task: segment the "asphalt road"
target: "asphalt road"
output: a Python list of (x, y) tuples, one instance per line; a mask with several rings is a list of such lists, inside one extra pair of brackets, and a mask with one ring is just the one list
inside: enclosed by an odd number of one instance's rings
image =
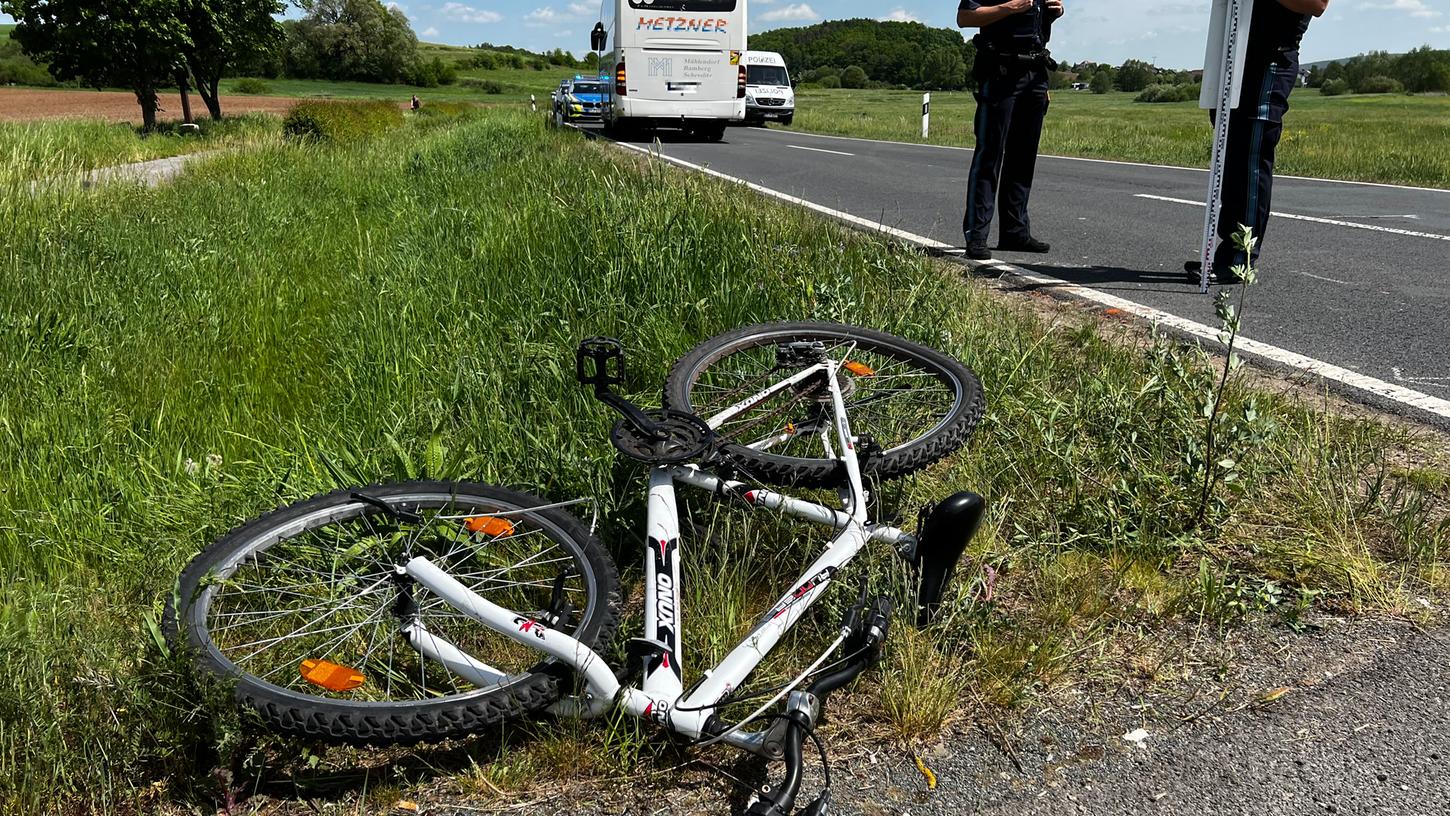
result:
[[(1274, 211), (1261, 261), (1261, 276), (1244, 314), (1245, 337), (1444, 400), (1450, 392), (1450, 285), (1444, 277), (1450, 264), (1450, 191), (1279, 177), (1275, 184)], [(1034, 234), (1053, 245), (1049, 255), (998, 253), (997, 257), (1022, 268), (1212, 326), (1216, 325), (1211, 300), (1180, 272), (1184, 261), (1197, 255), (1207, 174), (1200, 170), (1042, 156), (1038, 162), (1031, 211)], [(847, 139), (756, 128), (731, 128), (722, 143), (704, 143), (661, 131), (662, 153), (856, 216), (959, 247), (970, 150)]]
[[(1305, 632), (1262, 624), (1222, 632), (1222, 639), (1199, 640), (1191, 631), (1144, 634), (1146, 640), (1164, 639), (1182, 648), (1150, 648), (1159, 677), (1098, 684), (1085, 677), (1071, 686), (1042, 692), (1013, 713), (968, 710), (936, 745), (908, 747), (825, 729), (832, 758), (832, 813), (885, 816), (1313, 816), (1318, 813), (1363, 816), (1444, 816), (1450, 809), (1450, 645), (1446, 632), (1389, 620), (1348, 620), (1322, 616)], [(697, 754), (706, 761), (675, 776), (633, 780), (576, 798), (571, 810), (565, 792), (543, 792), (530, 812), (572, 811), (593, 816), (725, 816), (743, 811), (752, 787), (767, 779), (761, 761), (725, 751)], [(819, 764), (808, 756), (801, 806), (823, 786)], [(443, 807), (438, 813), (463, 816), (480, 810)], [(932, 774), (932, 785), (914, 762), (918, 754)]]

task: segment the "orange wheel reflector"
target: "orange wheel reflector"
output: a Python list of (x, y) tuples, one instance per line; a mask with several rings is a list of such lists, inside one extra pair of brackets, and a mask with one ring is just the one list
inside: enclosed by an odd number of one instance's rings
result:
[(300, 672), (304, 680), (310, 683), (332, 691), (341, 692), (355, 689), (366, 683), (366, 678), (355, 669), (325, 660), (315, 659), (306, 659), (301, 662)]
[(787, 423), (784, 428), (784, 433), (792, 436), (796, 434), (796, 426), (792, 423)]
[(847, 361), (843, 366), (850, 372), (859, 376), (871, 376), (875, 374), (875, 370), (861, 362), (853, 361)]
[(499, 537), (511, 535), (514, 531), (515, 525), (512, 521), (502, 518), (487, 516), (476, 516), (465, 519), (465, 526), (470, 532), (479, 533), (492, 537)]

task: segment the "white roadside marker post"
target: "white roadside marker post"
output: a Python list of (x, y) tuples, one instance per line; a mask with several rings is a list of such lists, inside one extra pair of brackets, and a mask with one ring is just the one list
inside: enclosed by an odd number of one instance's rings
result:
[(1213, 0), (1211, 20), (1204, 65), (1204, 74), (1200, 97), (1200, 108), (1216, 111), (1201, 253), (1200, 293), (1207, 293), (1216, 246), (1230, 117), (1239, 102), (1241, 76), (1245, 60), (1254, 0)]
[(537, 112), (537, 108), (535, 95), (531, 93), (530, 98), (530, 102), (531, 112)]
[(922, 137), (925, 141), (929, 136), (929, 123), (930, 101), (930, 93), (923, 93), (922, 102)]

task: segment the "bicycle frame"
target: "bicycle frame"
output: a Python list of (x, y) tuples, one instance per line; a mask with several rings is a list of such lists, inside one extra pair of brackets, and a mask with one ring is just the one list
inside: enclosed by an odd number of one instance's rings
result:
[[(647, 718), (695, 740), (715, 735), (706, 727), (717, 703), (740, 685), (800, 619), (868, 541), (887, 541), (909, 558), (917, 545), (915, 537), (894, 527), (872, 525), (867, 518), (867, 493), (862, 483), (856, 438), (852, 435), (837, 374), (841, 363), (826, 358), (706, 420), (712, 428), (821, 372), (827, 376), (838, 448), (833, 452), (844, 465), (848, 483), (842, 493), (845, 511), (712, 475), (695, 465), (658, 465), (650, 471), (644, 564), (645, 579), (644, 640), (657, 642), (658, 652), (646, 664), (640, 687), (624, 687), (600, 655), (569, 635), (493, 603), (470, 590), (424, 557), (413, 558), (405, 567), (407, 574), (459, 611), (503, 635), (545, 653), (573, 668), (584, 680), (584, 693), (558, 701), (550, 710), (561, 716), (598, 717), (616, 706), (636, 716)], [(683, 686), (680, 526), (675, 491), (677, 482), (717, 494), (734, 495), (753, 508), (772, 510), (839, 530), (825, 550), (760, 619), (747, 636), (721, 660), (687, 696)], [(502, 673), (468, 656), (444, 640), (426, 632), (408, 634), (415, 649), (463, 676), (484, 684), (498, 681)], [(766, 751), (765, 732), (730, 731), (718, 738), (759, 754)]]

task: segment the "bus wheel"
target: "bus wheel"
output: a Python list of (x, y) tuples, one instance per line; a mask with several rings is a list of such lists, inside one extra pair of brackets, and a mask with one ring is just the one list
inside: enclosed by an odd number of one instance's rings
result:
[(710, 142), (718, 142), (722, 140), (725, 134), (726, 125), (723, 123), (708, 125), (703, 126), (697, 131), (701, 137)]

